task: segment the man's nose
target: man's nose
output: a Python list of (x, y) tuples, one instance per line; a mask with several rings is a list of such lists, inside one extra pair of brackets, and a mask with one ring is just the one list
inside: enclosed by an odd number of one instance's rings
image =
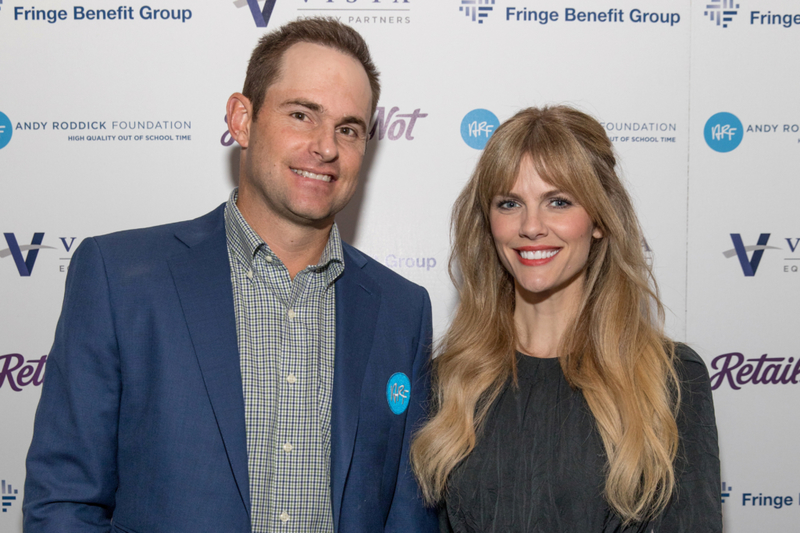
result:
[(315, 137), (313, 141), (313, 151), (323, 162), (330, 162), (336, 160), (338, 157), (338, 144), (335, 129), (331, 129), (320, 125), (315, 131)]

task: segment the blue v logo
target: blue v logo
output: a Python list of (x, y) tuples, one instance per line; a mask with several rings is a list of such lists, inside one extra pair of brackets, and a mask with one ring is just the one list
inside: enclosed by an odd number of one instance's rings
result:
[[(9, 248), (0, 251), (0, 258), (4, 258), (8, 256), (12, 256), (15, 262), (20, 275), (24, 277), (30, 276), (31, 274), (40, 249), (53, 249), (53, 247), (41, 245), (44, 236), (44, 232), (34, 233), (32, 241), (30, 245), (19, 245), (14, 234), (15, 233), (3, 233)], [(24, 259), (22, 254), (23, 250), (28, 252)]]
[[(757, 270), (763, 255), (765, 249), (779, 249), (779, 248), (767, 245), (770, 235), (769, 233), (761, 233), (756, 245), (745, 246), (743, 242), (740, 234), (730, 234), (734, 248), (723, 253), (725, 257), (730, 258), (734, 255), (738, 257), (742, 269), (745, 276), (750, 277), (754, 276)], [(748, 258), (748, 252), (753, 252), (751, 258)]]
[(277, 0), (266, 0), (262, 9), (258, 4), (258, 0), (247, 0), (247, 3), (255, 22), (256, 26), (266, 28)]

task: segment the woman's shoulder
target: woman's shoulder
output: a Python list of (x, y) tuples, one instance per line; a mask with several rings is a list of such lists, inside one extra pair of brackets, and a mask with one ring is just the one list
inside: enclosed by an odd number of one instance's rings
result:
[(699, 426), (715, 426), (715, 421), (712, 390), (708, 371), (705, 362), (694, 350), (682, 343), (675, 343), (675, 358), (674, 362), (681, 388), (681, 407), (682, 415), (678, 420), (679, 426), (683, 426), (683, 432), (694, 433)]
[(682, 381), (709, 380), (709, 374), (705, 363), (701, 356), (691, 348), (683, 343), (675, 342), (675, 363), (676, 369)]
[(701, 364), (705, 366), (705, 364), (701, 357), (692, 348), (685, 344), (680, 342), (675, 342), (675, 354), (677, 358), (686, 363), (694, 363)]

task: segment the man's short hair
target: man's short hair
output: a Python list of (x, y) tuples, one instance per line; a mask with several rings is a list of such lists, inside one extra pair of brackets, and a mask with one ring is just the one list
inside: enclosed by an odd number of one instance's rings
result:
[(371, 115), (374, 114), (380, 94), (379, 72), (372, 61), (367, 44), (356, 30), (329, 17), (315, 17), (291, 22), (263, 36), (251, 56), (242, 93), (250, 100), (253, 107), (253, 119), (256, 120), (268, 88), (277, 81), (281, 73), (283, 55), (292, 45), (303, 42), (329, 47), (352, 57), (360, 62), (367, 74), (372, 92), (372, 104)]

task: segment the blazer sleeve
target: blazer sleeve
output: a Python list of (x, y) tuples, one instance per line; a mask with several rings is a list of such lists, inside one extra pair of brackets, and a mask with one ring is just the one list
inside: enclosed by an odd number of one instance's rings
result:
[(419, 329), (419, 343), (414, 357), (411, 395), (409, 403), (402, 448), (402, 456), (398, 471), (397, 484), (384, 531), (388, 533), (431, 533), (438, 532), (438, 521), (435, 509), (426, 507), (423, 502), (419, 488), (410, 466), (409, 457), (410, 443), (414, 432), (420, 427), (427, 417), (430, 394), (430, 369), (432, 338), (432, 317), (430, 300), (426, 290), (424, 292), (424, 300)]
[(35, 416), (33, 439), (28, 453), (23, 508), (24, 530), (31, 533), (72, 531), (97, 532), (110, 530), (118, 479), (116, 466), (118, 418), (121, 389), (119, 354), (115, 333), (113, 311), (104, 261), (95, 239), (87, 239), (77, 249), (70, 264), (61, 315), (57, 326), (54, 344), (47, 360), (41, 397)]

